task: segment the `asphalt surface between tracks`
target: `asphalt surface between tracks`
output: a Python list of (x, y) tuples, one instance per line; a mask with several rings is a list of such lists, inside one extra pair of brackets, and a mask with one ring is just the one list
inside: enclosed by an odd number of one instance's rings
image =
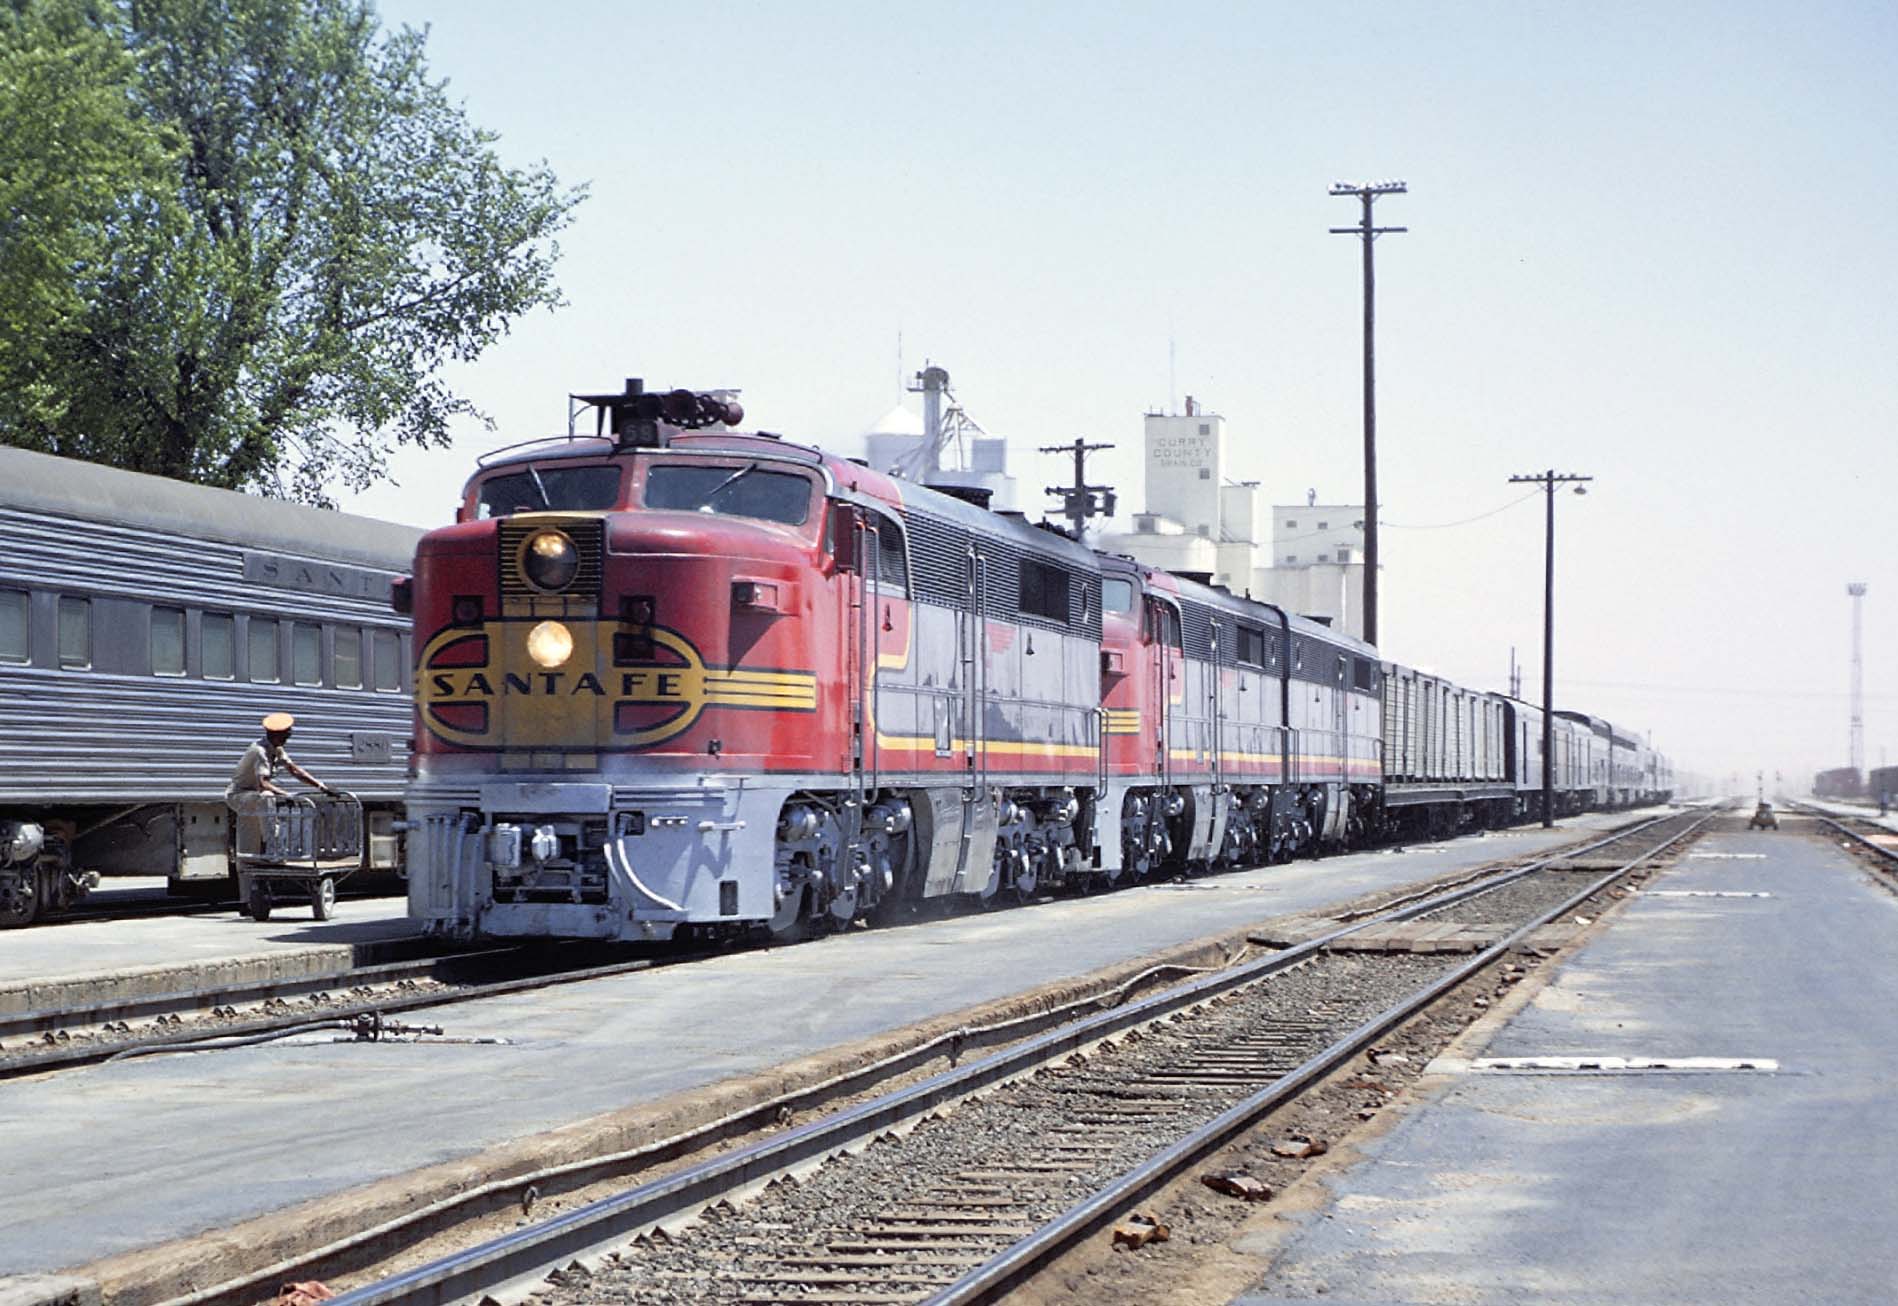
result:
[(1314, 908), (1504, 857), (1522, 855), (1630, 820), (1621, 814), (1580, 818), (1552, 834), (1530, 829), (1398, 853), (1366, 853), (870, 932), (597, 982), (463, 1004), (430, 1013), (452, 1037), (505, 1039), (505, 1044), (283, 1043), (231, 1051), (144, 1059), (0, 1085), (0, 1210), (0, 1265), (13, 1274), (66, 1267), (208, 1229), (674, 1092), (694, 1088), (1253, 921)]
[[(1898, 1299), (1898, 1246), (1889, 1235), (1889, 1213), (1898, 1203), (1898, 1130), (1892, 1127), (1890, 1086), (1898, 1077), (1898, 903), (1842, 852), (1784, 833), (1710, 835), (1584, 947), (1551, 984), (1472, 1056), (1768, 1057), (1779, 1061), (1778, 1072), (1462, 1073), (1455, 1066), (1392, 1130), (1365, 1145), (1363, 1162), (1330, 1178), (1331, 1198), (1286, 1239), (1245, 1306), (1298, 1302), (1491, 1305), (1532, 1301), (1568, 1306), (1620, 1303), (1884, 1303)], [(1235, 1247), (1268, 1255), (1278, 1239), (1257, 1224)], [(1771, 897), (1684, 896), (1759, 891)]]

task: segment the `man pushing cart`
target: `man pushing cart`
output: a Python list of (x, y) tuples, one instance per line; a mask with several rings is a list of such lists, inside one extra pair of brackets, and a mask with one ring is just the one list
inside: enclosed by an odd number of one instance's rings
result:
[[(276, 712), (262, 718), (263, 737), (246, 748), (226, 793), (226, 803), (235, 816), (240, 904), (255, 920), (268, 920), (274, 900), (284, 896), (308, 896), (316, 920), (328, 920), (334, 912), (336, 881), (362, 865), (364, 844), (361, 802), (355, 796), (330, 788), (296, 763), (285, 750), (296, 721), (290, 713)], [(275, 780), (284, 771), (319, 792), (319, 796), (294, 796)]]

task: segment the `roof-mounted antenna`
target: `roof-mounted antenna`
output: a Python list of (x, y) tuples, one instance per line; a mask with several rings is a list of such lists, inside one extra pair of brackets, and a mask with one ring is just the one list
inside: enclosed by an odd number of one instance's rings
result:
[(619, 450), (662, 447), (667, 441), (668, 430), (697, 429), (714, 425), (735, 425), (743, 420), (743, 407), (726, 391), (695, 392), (681, 389), (660, 393), (646, 393), (642, 378), (627, 378), (623, 392), (602, 394), (573, 394), (569, 399), (596, 408), (596, 435), (605, 436), (609, 430)]

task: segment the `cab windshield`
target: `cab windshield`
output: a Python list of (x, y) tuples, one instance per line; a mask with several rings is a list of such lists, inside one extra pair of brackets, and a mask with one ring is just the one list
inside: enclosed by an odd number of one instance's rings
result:
[(599, 511), (618, 506), (622, 468), (612, 465), (572, 467), (531, 465), (523, 470), (490, 477), (479, 488), (475, 515), (481, 520), (523, 512), (554, 511)]
[(751, 463), (738, 466), (708, 466), (692, 464), (656, 464), (648, 467), (645, 478), (644, 504), (647, 509), (687, 511), (754, 518), (795, 526), (805, 525), (811, 510), (812, 482), (802, 475), (765, 469), (760, 463)]

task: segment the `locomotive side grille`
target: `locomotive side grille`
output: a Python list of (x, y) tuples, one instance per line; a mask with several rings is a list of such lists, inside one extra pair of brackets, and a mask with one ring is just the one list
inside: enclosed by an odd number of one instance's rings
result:
[[(597, 598), (602, 588), (604, 521), (600, 518), (553, 520), (542, 518), (526, 522), (507, 520), (500, 525), (499, 552), (500, 593), (503, 602), (553, 598)], [(530, 585), (520, 573), (518, 560), (523, 542), (535, 532), (550, 528), (560, 530), (572, 540), (579, 556), (579, 566), (573, 582), (558, 595), (548, 595)]]
[[(1204, 604), (1183, 597), (1181, 604), (1183, 619), (1183, 636), (1184, 652), (1187, 657), (1205, 659), (1212, 656), (1213, 611)], [(1222, 644), (1222, 661), (1227, 660), (1232, 639), (1231, 633), (1226, 632)]]
[(911, 513), (907, 518), (910, 560), (915, 596), (920, 601), (954, 607), (962, 607), (967, 591), (967, 554), (970, 537), (968, 530), (926, 515)]
[[(1058, 569), (1068, 576), (1066, 623), (1021, 612), (1021, 563), (1025, 552), (1010, 541), (984, 537), (977, 546), (987, 560), (987, 584), (984, 600), (986, 615), (993, 620), (1051, 625), (1088, 638), (1099, 639), (1101, 627), (1101, 586), (1098, 572), (1073, 568), (1063, 560), (1040, 554), (1031, 555), (1043, 566)], [(968, 529), (914, 510), (906, 515), (914, 590), (917, 600), (961, 609), (966, 605), (968, 588), (968, 551), (973, 537)]]

